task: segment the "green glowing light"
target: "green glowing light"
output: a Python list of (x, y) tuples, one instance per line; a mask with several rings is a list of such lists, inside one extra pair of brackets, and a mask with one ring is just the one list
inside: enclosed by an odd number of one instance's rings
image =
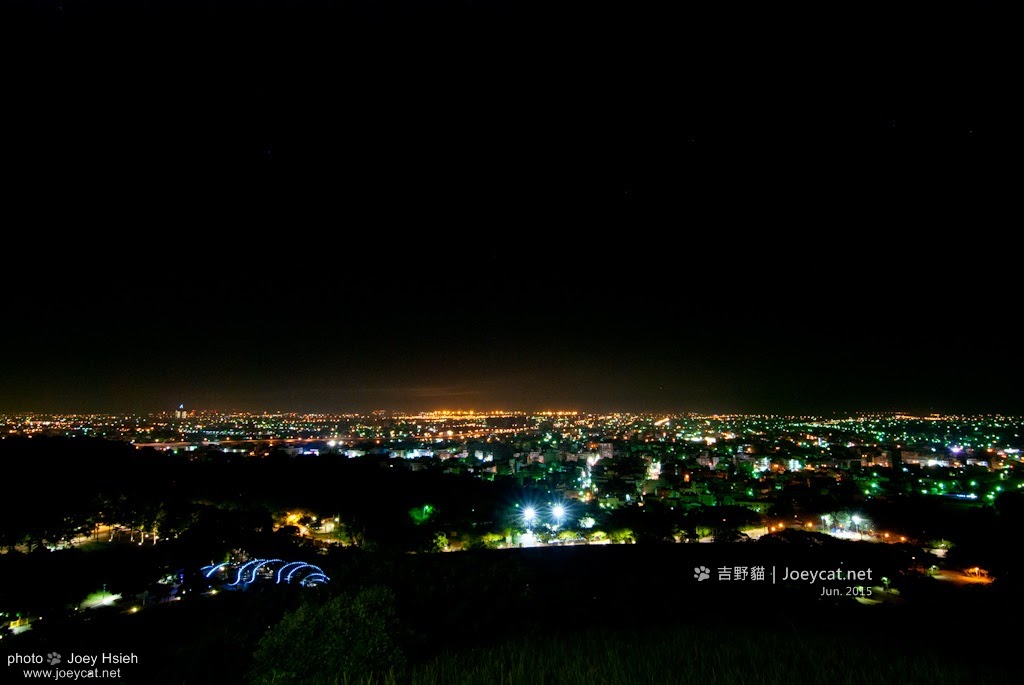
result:
[(415, 525), (421, 525), (429, 521), (432, 515), (436, 512), (436, 508), (426, 503), (423, 507), (415, 507), (409, 510), (409, 515)]

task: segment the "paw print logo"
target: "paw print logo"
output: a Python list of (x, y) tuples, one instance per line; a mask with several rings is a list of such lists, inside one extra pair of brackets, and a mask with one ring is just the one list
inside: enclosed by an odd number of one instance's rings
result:
[(703, 566), (699, 566), (694, 568), (694, 577), (698, 582), (706, 580), (710, 578), (710, 571), (707, 567)]
[(60, 654), (56, 652), (49, 652), (47, 655), (47, 661), (49, 665), (53, 666), (61, 663), (62, 658)]

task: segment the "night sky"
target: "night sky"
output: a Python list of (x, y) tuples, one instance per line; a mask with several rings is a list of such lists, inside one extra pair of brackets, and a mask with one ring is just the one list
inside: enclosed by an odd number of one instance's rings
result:
[(59, 2), (4, 5), (0, 49), (21, 67), (5, 86), (4, 178), (3, 301), (0, 347), (0, 411), (157, 411), (175, 408), (328, 411), (437, 408), (815, 412), (874, 410), (1024, 413), (1021, 392), (1019, 255), (1005, 230), (1021, 223), (1011, 170), (1020, 163), (1009, 66), (1010, 21), (985, 3), (898, 11), (878, 2), (825, 10), (731, 8), (645, 11), (609, 3), (574, 3), (556, 11), (537, 3), (198, 2)]

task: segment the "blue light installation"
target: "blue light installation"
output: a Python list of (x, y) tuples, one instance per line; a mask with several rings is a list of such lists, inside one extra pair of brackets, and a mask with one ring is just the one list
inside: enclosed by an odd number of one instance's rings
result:
[(235, 586), (241, 582), (242, 576), (246, 569), (253, 565), (265, 560), (260, 559), (256, 559), (248, 562), (239, 567), (236, 580), (228, 585)]
[(257, 565), (252, 568), (251, 576), (248, 582), (250, 583), (255, 582), (257, 573), (259, 568), (264, 565), (271, 563), (276, 563), (284, 560), (278, 559), (266, 559), (260, 561)]
[(280, 567), (277, 573), (276, 579), (276, 583), (279, 584), (281, 580), (282, 573), (288, 568), (294, 566), (301, 566), (305, 564), (305, 562), (290, 562)]
[(215, 565), (212, 565), (204, 567), (201, 570), (211, 569), (205, 574), (205, 578), (209, 578), (216, 572), (220, 569), (227, 566), (229, 562), (226, 562)]
[(323, 571), (320, 567), (307, 563), (303, 563), (303, 565), (295, 568), (287, 575), (286, 581), (290, 583), (292, 577), (295, 573), (303, 568), (308, 567), (314, 569), (318, 572), (323, 573)]

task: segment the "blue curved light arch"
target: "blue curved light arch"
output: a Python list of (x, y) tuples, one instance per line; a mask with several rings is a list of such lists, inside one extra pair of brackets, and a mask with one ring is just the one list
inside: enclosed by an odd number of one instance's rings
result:
[(290, 572), (285, 580), (290, 583), (292, 577), (295, 573), (303, 568), (307, 567), (315, 569), (318, 573), (323, 573), (323, 571), (320, 567), (307, 563), (303, 563), (303, 565), (297, 567)]
[(215, 572), (224, 567), (228, 566), (228, 562), (224, 562), (216, 565), (211, 565), (203, 567), (201, 570), (210, 569), (205, 575), (206, 578), (210, 578)]
[(331, 579), (322, 573), (314, 573), (307, 576), (302, 580), (302, 584), (306, 584), (325, 583)]
[(260, 560), (258, 564), (252, 568), (251, 576), (248, 582), (249, 583), (255, 582), (257, 573), (259, 568), (266, 564), (280, 562), (284, 560), (278, 559), (263, 559), (265, 560)]
[(292, 566), (304, 566), (306, 562), (294, 561), (286, 564), (279, 568), (276, 578), (276, 582), (278, 585), (281, 581), (281, 576), (285, 569)]
[(264, 560), (262, 559), (257, 559), (247, 562), (239, 567), (237, 574), (236, 580), (228, 585), (234, 586), (238, 585), (241, 581), (243, 574), (247, 568)]
[(307, 567), (311, 567), (311, 565), (305, 562), (301, 562), (301, 563), (290, 571), (286, 577), (286, 582), (290, 583), (292, 576), (298, 571), (302, 569)]

